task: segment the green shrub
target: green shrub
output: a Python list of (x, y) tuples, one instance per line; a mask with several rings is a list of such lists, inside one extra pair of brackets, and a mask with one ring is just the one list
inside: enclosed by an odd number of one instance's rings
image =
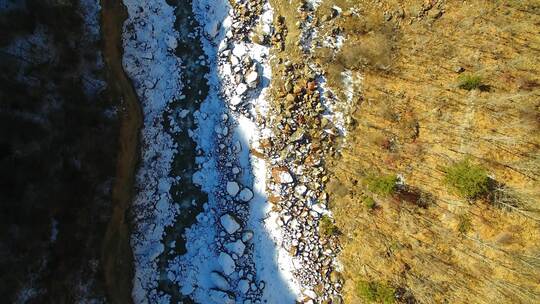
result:
[(323, 215), (319, 223), (319, 230), (323, 235), (327, 236), (331, 236), (339, 234), (339, 230), (338, 229), (333, 223), (331, 219), (328, 215)]
[(471, 230), (472, 226), (472, 224), (469, 216), (465, 215), (461, 215), (459, 218), (458, 230), (461, 235), (465, 235), (466, 234)]
[(387, 196), (393, 194), (396, 189), (396, 185), (398, 180), (396, 175), (387, 175), (385, 176), (372, 176), (367, 178), (366, 181), (368, 189), (372, 192), (383, 196)]
[(485, 169), (477, 165), (471, 164), (468, 159), (466, 159), (446, 168), (445, 182), (450, 187), (459, 195), (464, 198), (471, 199), (475, 198), (487, 192), (489, 179)]
[(482, 84), (482, 79), (479, 75), (469, 74), (463, 74), (459, 76), (458, 80), (459, 84), (458, 83), (459, 88), (466, 90), (470, 90), (477, 89), (481, 88)]
[(388, 285), (383, 283), (376, 282), (360, 281), (357, 285), (357, 294), (368, 303), (377, 303), (390, 304), (395, 303), (395, 289)]
[(375, 208), (376, 207), (376, 203), (374, 199), (372, 197), (366, 196), (364, 196), (362, 201), (363, 205), (368, 209), (371, 210)]

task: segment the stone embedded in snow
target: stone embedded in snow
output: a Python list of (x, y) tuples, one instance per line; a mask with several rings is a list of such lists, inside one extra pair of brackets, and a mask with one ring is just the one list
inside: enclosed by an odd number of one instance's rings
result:
[(295, 187), (295, 193), (301, 196), (305, 194), (307, 191), (307, 187), (304, 185), (297, 185), (299, 186)]
[(169, 49), (173, 50), (177, 48), (178, 42), (177, 44), (177, 39), (173, 36), (168, 36), (166, 40), (166, 43)]
[(235, 304), (235, 300), (231, 295), (226, 292), (214, 289), (211, 289), (209, 292), (210, 299), (215, 303), (218, 304)]
[(224, 214), (226, 215), (221, 216), (220, 221), (221, 224), (228, 234), (232, 234), (238, 230), (240, 229), (240, 225), (233, 216), (229, 214)]
[(217, 21), (215, 21), (210, 23), (205, 26), (205, 30), (208, 35), (211, 39), (215, 38), (218, 34), (220, 29), (220, 23)]
[(315, 204), (311, 206), (312, 210), (320, 214), (326, 213), (326, 210), (322, 204)]
[(246, 92), (248, 88), (246, 84), (242, 83), (241, 83), (237, 86), (236, 91), (236, 92), (238, 95), (242, 95)]
[(225, 246), (224, 247), (229, 251), (236, 254), (236, 255), (241, 256), (244, 254), (245, 247), (246, 247), (242, 241), (241, 240), (237, 240), (237, 241), (225, 244)]
[(239, 174), (240, 173), (240, 169), (237, 167), (233, 167), (232, 169), (232, 173), (235, 174)]
[(245, 202), (249, 202), (253, 197), (253, 193), (249, 188), (245, 188), (238, 194), (238, 198), (242, 201)]
[(220, 53), (224, 51), (228, 48), (228, 45), (226, 41), (224, 40), (222, 40), (219, 45), (218, 50), (219, 54)]
[(226, 187), (227, 193), (231, 196), (236, 196), (238, 193), (240, 189), (240, 188), (237, 182), (232, 181), (228, 181)]
[(236, 44), (233, 50), (232, 49), (233, 54), (239, 58), (240, 58), (245, 55), (247, 50), (246, 49), (245, 45), (241, 44)]
[(243, 102), (241, 101), (243, 101), (241, 96), (236, 95), (232, 97), (230, 101), (230, 104), (234, 106), (238, 105), (239, 104)]
[(249, 289), (250, 285), (250, 282), (247, 280), (240, 280), (238, 283), (238, 288), (241, 293), (246, 294)]
[(212, 283), (219, 289), (225, 291), (229, 290), (230, 288), (230, 286), (226, 278), (218, 272), (214, 271), (213, 270), (210, 274), (210, 278)]
[(254, 234), (253, 232), (248, 230), (249, 231), (245, 231), (242, 235), (242, 240), (244, 243), (249, 241), (253, 238)]
[(228, 275), (232, 274), (235, 270), (235, 263), (231, 256), (226, 253), (222, 252), (221, 252), (218, 258), (218, 262), (219, 264), (222, 268), (224, 274), (228, 276)]
[(230, 62), (233, 67), (234, 67), (238, 65), (240, 61), (239, 61), (238, 57), (237, 57), (233, 55), (232, 57), (231, 55)]
[(251, 71), (251, 72), (247, 74), (246, 79), (246, 83), (247, 81), (248, 86), (253, 87), (257, 86), (259, 77), (257, 71)]
[(312, 299), (316, 299), (317, 297), (316, 293), (314, 291), (310, 290), (306, 290), (304, 291), (304, 295), (305, 295), (310, 298)]

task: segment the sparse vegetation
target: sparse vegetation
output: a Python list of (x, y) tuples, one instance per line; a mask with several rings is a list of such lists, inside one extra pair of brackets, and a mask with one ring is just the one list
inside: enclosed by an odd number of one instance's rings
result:
[(370, 281), (361, 281), (357, 283), (357, 290), (358, 296), (365, 300), (366, 302), (371, 303), (375, 303), (390, 304), (395, 303), (395, 289), (385, 283), (376, 282)]
[(465, 235), (466, 234), (471, 230), (472, 226), (471, 220), (469, 216), (467, 215), (460, 215), (459, 218), (458, 231), (461, 235)]
[(458, 77), (459, 85), (458, 83), (459, 88), (466, 90), (470, 90), (479, 89), (482, 85), (482, 80), (481, 76), (474, 74), (463, 74)]
[(372, 197), (368, 196), (365, 196), (362, 201), (364, 206), (369, 210), (373, 210), (376, 206), (376, 202), (375, 201)]
[(459, 195), (464, 198), (470, 199), (474, 199), (487, 192), (489, 179), (486, 170), (480, 166), (472, 164), (468, 159), (466, 159), (446, 168), (445, 182)]
[(323, 215), (320, 220), (319, 225), (319, 230), (323, 235), (327, 236), (331, 236), (338, 235), (339, 233), (339, 229), (334, 224), (331, 218), (327, 215)]
[(394, 193), (396, 189), (397, 182), (398, 180), (396, 175), (391, 175), (375, 176), (373, 175), (366, 178), (366, 182), (368, 190), (376, 194), (383, 196), (388, 196)]

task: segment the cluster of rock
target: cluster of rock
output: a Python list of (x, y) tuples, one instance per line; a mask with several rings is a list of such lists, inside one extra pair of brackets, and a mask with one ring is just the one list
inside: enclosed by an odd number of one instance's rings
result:
[[(324, 189), (329, 178), (324, 167), (325, 156), (335, 152), (334, 147), (339, 132), (323, 114), (326, 110), (321, 101), (321, 91), (316, 81), (317, 74), (304, 63), (281, 62), (284, 86), (277, 89), (277, 100), (268, 117), (257, 117), (259, 128), (273, 131), (270, 137), (265, 138), (261, 144), (262, 152), (270, 164), (268, 189), (273, 211), (279, 214), (278, 223), (284, 234), (282, 244), (293, 258), (294, 266), (293, 274), (302, 287), (303, 303), (341, 303), (340, 291), (343, 283), (340, 274), (336, 270), (336, 256), (340, 249), (336, 236), (321, 235), (318, 223), (322, 216), (328, 214), (328, 196)], [(211, 295), (216, 302), (237, 303), (239, 299), (245, 299), (243, 303), (259, 303), (266, 282), (257, 282), (254, 263), (252, 259), (252, 245), (253, 232), (244, 228), (249, 216), (249, 203), (253, 196), (252, 190), (240, 183), (240, 171), (236, 155), (243, 148), (239, 142), (231, 147), (230, 143), (232, 136), (228, 130), (234, 128), (234, 122), (224, 113), (221, 126), (217, 127), (219, 164), (225, 182), (219, 194), (220, 200), (219, 216), (220, 232), (217, 242), (220, 249), (219, 258), (220, 270), (212, 272), (211, 279), (214, 286)], [(257, 14), (250, 13), (262, 8), (262, 1), (236, 1), (230, 33), (218, 44), (218, 63), (222, 78), (222, 98), (234, 113), (251, 116), (248, 105), (251, 97), (257, 94), (261, 80), (260, 62), (250, 56), (249, 47), (250, 28), (256, 23)], [(279, 18), (271, 37), (272, 44), (282, 51), (285, 47), (285, 36), (287, 32), (283, 18)]]
[(271, 129), (274, 135), (266, 140), (263, 146), (271, 165), (269, 192), (274, 211), (279, 213), (278, 223), (284, 231), (284, 240), (283, 244), (294, 258), (295, 266), (295, 275), (304, 289), (306, 303), (340, 303), (340, 291), (342, 284), (340, 276), (335, 270), (335, 258), (340, 249), (336, 236), (321, 235), (318, 224), (321, 217), (328, 215), (328, 194), (323, 190), (329, 179), (324, 162), (325, 156), (335, 152), (334, 145), (338, 132), (331, 122), (322, 116), (325, 110), (320, 99), (320, 93), (314, 76), (306, 65), (285, 62), (283, 74), (286, 78), (283, 88), (277, 88), (277, 104), (274, 108), (275, 112), (267, 119), (260, 122)]
[(239, 140), (232, 144), (234, 136), (230, 130), (234, 130), (236, 122), (230, 116), (240, 114), (250, 117), (250, 113), (247, 106), (249, 98), (258, 90), (261, 78), (258, 64), (249, 54), (249, 45), (246, 41), (252, 26), (257, 22), (263, 7), (264, 1), (254, 1), (237, 1), (233, 6), (230, 29), (218, 46), (218, 59), (216, 63), (221, 76), (221, 98), (231, 109), (232, 114), (223, 114), (221, 124), (214, 129), (217, 134), (217, 145), (218, 169), (224, 182), (217, 194), (219, 201), (219, 221), (217, 245), (219, 252), (218, 262), (221, 269), (212, 272), (210, 278), (213, 285), (210, 296), (216, 303), (242, 303), (246, 304), (259, 303), (265, 286), (265, 281), (257, 281), (255, 265), (252, 257), (254, 232), (245, 228), (249, 217), (249, 204), (254, 196), (252, 189), (240, 183), (242, 172), (237, 155), (245, 148)]
[[(343, 303), (340, 295), (343, 284), (341, 275), (336, 269), (336, 257), (341, 248), (336, 235), (327, 235), (319, 229), (319, 223), (322, 217), (328, 217), (328, 195), (325, 191), (325, 185), (329, 180), (324, 161), (326, 157), (335, 153), (336, 141), (340, 132), (332, 122), (325, 115), (328, 111), (323, 102), (323, 90), (317, 81), (320, 77), (320, 71), (312, 65), (301, 62), (294, 63), (286, 59), (280, 59), (281, 79), (274, 83), (284, 83), (279, 87), (274, 87), (275, 103), (272, 114), (258, 122), (263, 127), (271, 128), (273, 135), (265, 140), (262, 146), (271, 166), (269, 189), (269, 201), (274, 204), (273, 210), (279, 214), (278, 223), (284, 231), (283, 245), (294, 258), (294, 274), (303, 289), (303, 303)], [(308, 58), (312, 41), (313, 14), (305, 10), (302, 27), (304, 31), (298, 44)], [(284, 39), (287, 32), (283, 18), (279, 17), (272, 40), (273, 46), (282, 52), (285, 44)]]

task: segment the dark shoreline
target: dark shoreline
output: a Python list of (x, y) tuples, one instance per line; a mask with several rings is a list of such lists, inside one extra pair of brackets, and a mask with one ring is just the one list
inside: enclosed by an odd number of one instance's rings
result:
[(134, 270), (132, 249), (130, 244), (131, 230), (129, 219), (129, 212), (133, 196), (135, 174), (140, 155), (139, 146), (139, 137), (142, 124), (142, 111), (135, 91), (130, 80), (123, 69), (122, 62), (123, 51), (122, 46), (122, 31), (124, 22), (127, 17), (127, 13), (124, 4), (119, 0), (108, 1), (102, 0), (101, 21), (101, 30), (103, 41), (103, 54), (107, 68), (109, 85), (113, 95), (122, 100), (120, 112), (119, 147), (117, 159), (116, 177), (112, 193), (113, 213), (108, 225), (102, 247), (102, 262), (108, 299), (112, 303), (133, 303), (131, 295), (133, 287), (133, 276)]

